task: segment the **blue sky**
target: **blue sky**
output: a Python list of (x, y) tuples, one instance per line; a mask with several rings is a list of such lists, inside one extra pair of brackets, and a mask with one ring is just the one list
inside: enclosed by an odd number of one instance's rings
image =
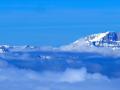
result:
[(28, 44), (32, 45), (49, 46), (58, 46), (71, 43), (73, 41), (81, 37), (85, 36), (89, 34), (107, 31), (119, 31), (120, 25), (120, 4), (119, 6), (120, 1), (118, 0), (5, 0), (1, 0), (0, 3), (0, 44), (21, 45)]

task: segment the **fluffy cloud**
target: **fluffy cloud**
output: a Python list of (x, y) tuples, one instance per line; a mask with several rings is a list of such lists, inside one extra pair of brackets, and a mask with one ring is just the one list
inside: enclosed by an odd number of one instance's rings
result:
[[(111, 57), (107, 56), (104, 57), (103, 55), (90, 53), (77, 53), (57, 52), (14, 52), (10, 53), (0, 54), (0, 59), (1, 57), (0, 64), (0, 89), (3, 90), (119, 90), (120, 88), (120, 84), (119, 86), (120, 81), (119, 76), (120, 78), (120, 69), (119, 71), (120, 63), (120, 59), (118, 58), (114, 58), (112, 55)], [(101, 50), (97, 52), (104, 52), (105, 49), (98, 49)], [(110, 53), (114, 53), (115, 52), (109, 51)], [(97, 50), (96, 48), (92, 51)], [(39, 70), (44, 69), (41, 71)], [(112, 78), (109, 77), (114, 77)]]
[(87, 72), (86, 68), (76, 69), (68, 69), (64, 72), (55, 72), (49, 71), (41, 72), (37, 72), (29, 70), (22, 70), (14, 68), (1, 68), (0, 71), (0, 89), (5, 90), (119, 90), (120, 86), (118, 84), (120, 81), (120, 79), (109, 79), (105, 76), (98, 73), (91, 74)]

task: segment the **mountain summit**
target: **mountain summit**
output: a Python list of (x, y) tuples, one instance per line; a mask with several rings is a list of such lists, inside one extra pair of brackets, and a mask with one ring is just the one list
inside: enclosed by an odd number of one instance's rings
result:
[[(14, 46), (4, 45), (0, 45), (0, 54), (3, 53), (10, 52), (25, 51), (23, 52), (32, 51), (42, 51), (40, 50), (44, 51), (45, 49), (45, 51), (49, 50), (54, 51), (58, 50), (59, 51), (94, 51), (92, 52), (96, 51), (96, 48), (98, 52), (99, 51), (106, 48), (107, 50), (105, 51), (108, 51), (108, 48), (116, 51), (119, 50), (120, 52), (120, 32), (107, 32), (103, 33), (93, 34), (83, 38), (81, 38), (72, 43), (68, 45), (62, 46), (60, 48), (56, 48), (50, 47), (52, 48), (44, 47), (34, 47), (29, 45), (21, 46)], [(97, 49), (100, 48), (99, 50)]]
[(118, 49), (120, 48), (120, 32), (106, 32), (102, 33), (94, 34), (88, 36), (84, 38), (81, 38), (70, 44), (65, 46), (62, 46), (61, 49), (66, 50), (78, 50), (76, 51), (86, 50), (86, 47), (88, 49), (89, 47), (89, 49), (94, 48), (98, 48), (102, 47), (100, 48), (104, 47), (102, 48)]
[(90, 46), (91, 45), (98, 47), (120, 47), (120, 33), (118, 32), (107, 32), (103, 33), (95, 34), (89, 36), (85, 38), (86, 42), (87, 40)]

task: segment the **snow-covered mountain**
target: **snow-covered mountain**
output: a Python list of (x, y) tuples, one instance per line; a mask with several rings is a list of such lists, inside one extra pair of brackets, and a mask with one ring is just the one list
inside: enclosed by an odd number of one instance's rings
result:
[(0, 54), (8, 53), (13, 52), (28, 52), (41, 51), (55, 51), (57, 49), (57, 50), (59, 49), (55, 48), (48, 46), (40, 47), (42, 46), (32, 46), (28, 45), (18, 46), (14, 46), (10, 45), (12, 46), (8, 45), (0, 45)]
[(0, 45), (0, 53), (3, 53), (8, 52), (11, 47), (7, 45)]
[(99, 48), (102, 49), (109, 49), (116, 50), (120, 49), (120, 33), (118, 32), (106, 32), (102, 33), (94, 34), (88, 36), (84, 38), (81, 38), (72, 43), (71, 44), (60, 47), (62, 51), (63, 50), (66, 51), (64, 50), (72, 51), (70, 50), (75, 51), (94, 51), (94, 50)]
[(90, 46), (91, 45), (98, 47), (109, 47), (113, 48), (117, 47), (115, 48), (120, 48), (120, 33), (118, 32), (104, 32), (106, 33), (102, 33), (91, 35), (85, 38), (86, 42), (87, 40)]
[(0, 53), (10, 52), (23, 51), (41, 51), (41, 50), (45, 51), (43, 50), (48, 51), (46, 50), (51, 51), (60, 51), (58, 50), (62, 51), (60, 50), (65, 51), (93, 51), (93, 53), (96, 49), (100, 48), (99, 51), (101, 51), (103, 49), (107, 49), (107, 52), (109, 48), (110, 49), (117, 51), (116, 50), (120, 49), (120, 32), (105, 32), (103, 33), (93, 34), (83, 38), (81, 38), (72, 43), (68, 45), (62, 46), (60, 48), (46, 47), (36, 47), (28, 45), (20, 46), (14, 46), (4, 45), (0, 45)]
[(16, 46), (4, 45), (0, 45), (0, 53), (3, 53), (15, 51), (27, 51), (25, 50), (29, 51), (27, 50), (32, 50), (36, 48), (33, 46), (28, 45), (20, 46)]

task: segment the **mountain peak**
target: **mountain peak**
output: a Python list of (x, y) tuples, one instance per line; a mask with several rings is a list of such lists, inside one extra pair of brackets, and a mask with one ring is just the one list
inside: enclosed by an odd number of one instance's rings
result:
[(120, 41), (120, 33), (118, 32), (107, 32), (103, 33), (100, 33), (91, 35), (85, 38), (88, 39), (90, 41), (104, 41), (102, 40), (106, 41), (104, 40), (111, 41)]
[(87, 40), (89, 44), (94, 46), (101, 47), (120, 47), (120, 33), (118, 32), (107, 32), (103, 33), (95, 34), (89, 36), (85, 38), (86, 42)]
[(81, 38), (72, 43), (68, 45), (62, 46), (58, 48), (52, 48), (36, 47), (28, 45), (22, 46), (12, 46), (4, 45), (0, 45), (0, 54), (3, 53), (7, 52), (22, 51), (34, 51), (43, 50), (43, 51), (47, 49), (48, 50), (54, 50), (52, 51), (56, 50), (73, 51), (92, 51), (97, 48), (100, 47), (105, 47), (102, 49), (106, 48), (110, 48), (112, 50), (116, 50), (116, 49), (120, 50), (120, 32), (105, 32), (103, 33), (93, 34), (88, 36), (84, 38)]
[(93, 34), (88, 36), (84, 38), (81, 38), (72, 43), (68, 45), (64, 46), (61, 47), (62, 50), (67, 50), (72, 51), (70, 50), (75, 51), (91, 51), (95, 49), (96, 47), (96, 49), (101, 47), (101, 49), (102, 49), (108, 48), (114, 50), (118, 49), (116, 50), (120, 49), (120, 32), (105, 32), (103, 33)]

